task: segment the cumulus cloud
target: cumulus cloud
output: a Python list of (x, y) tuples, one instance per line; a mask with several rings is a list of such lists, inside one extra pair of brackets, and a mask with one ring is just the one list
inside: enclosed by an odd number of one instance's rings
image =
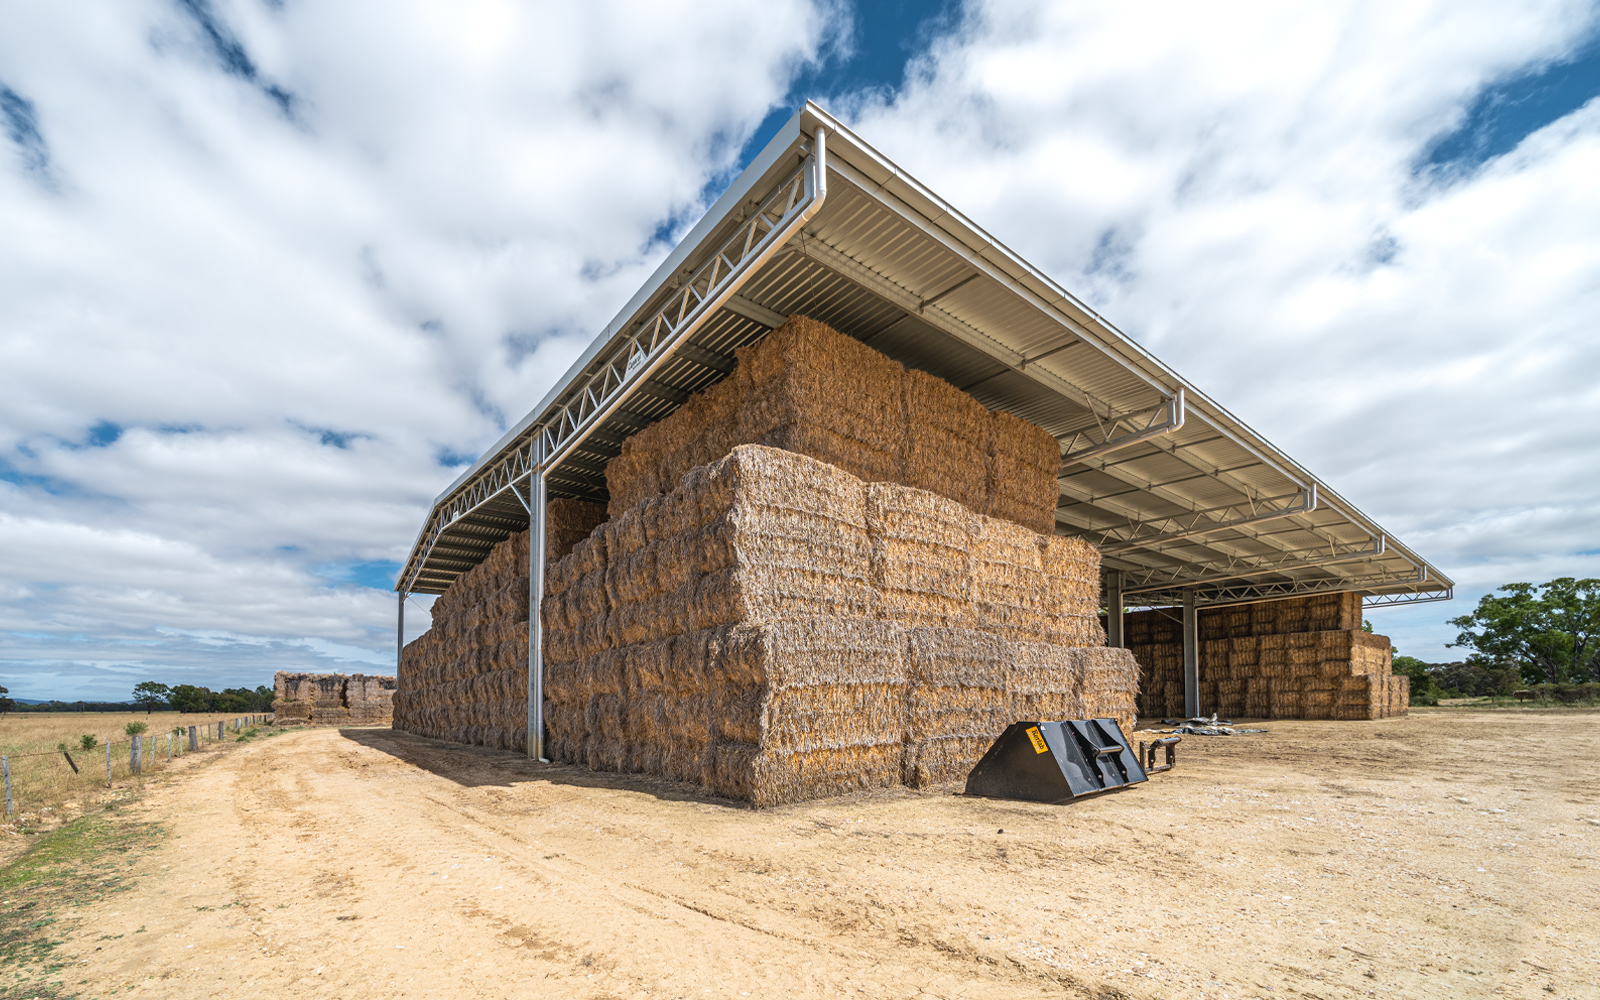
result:
[(1600, 415), (1600, 185), (1600, 100), (1529, 134), (1506, 155), (1451, 171), (1426, 167), (1428, 149), (1462, 123), (1475, 98), (1498, 80), (1570, 58), (1596, 29), (1593, 5), (1556, 1), (1508, 7), (1487, 3), (1334, 3), (1304, 6), (970, 4), (960, 25), (929, 48), (896, 95), (870, 95), (851, 106), (852, 121), (876, 145), (1069, 288), (1459, 580), (1455, 603), (1373, 613), (1410, 654), (1447, 659), (1455, 631), (1442, 622), (1509, 580), (1600, 574), (1599, 446), (1589, 429)]
[(391, 663), (393, 597), (366, 585), (404, 555), (434, 494), (541, 396), (705, 207), (708, 184), (736, 169), (740, 145), (834, 32), (832, 7), (806, 2), (525, 5), (506, 2), (273, 4), (247, 0), (13, 6), (0, 39), (0, 415), (0, 630), (6, 630), (0, 679), (17, 694), (121, 697), (132, 673), (209, 683), (259, 682), (264, 669), (364, 654)]
[[(523, 5), (499, 1), (280, 4), (256, 0), (12, 5), (0, 41), (0, 627), (0, 681), (22, 696), (121, 697), (140, 679), (256, 685), (278, 668), (371, 669), (391, 662), (394, 599), (386, 584), (438, 490), (537, 400), (703, 210), (764, 118), (844, 48), (851, 11), (832, 2)], [(1485, 162), (1428, 162), (1497, 82), (1569, 59), (1595, 31), (1593, 5), (1546, 0), (1517, 6), (1441, 2), (1239, 6), (971, 3), (913, 35), (921, 47), (899, 88), (840, 89), (830, 100), (874, 143), (1457, 577), (1462, 605), (1501, 582), (1600, 572), (1594, 436), (1600, 364), (1600, 109), (1593, 103), (1551, 121)], [(1454, 606), (1375, 613), (1406, 652), (1441, 659)], [(413, 601), (407, 631), (426, 627), (426, 600)]]

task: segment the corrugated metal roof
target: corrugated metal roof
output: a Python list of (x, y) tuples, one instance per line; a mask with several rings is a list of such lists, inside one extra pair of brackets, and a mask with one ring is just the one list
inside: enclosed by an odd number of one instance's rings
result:
[[(604, 467), (629, 435), (674, 411), (688, 397), (727, 376), (736, 349), (754, 343), (791, 313), (813, 316), (906, 364), (944, 378), (988, 406), (1033, 421), (1060, 439), (1065, 450), (1057, 531), (1082, 536), (1104, 547), (1106, 567), (1123, 572), (1131, 603), (1176, 604), (1187, 586), (1206, 604), (1357, 589), (1376, 602), (1448, 596), (1452, 582), (1275, 447), (809, 102), (791, 119), (535, 409), (440, 496), (420, 534), (397, 590), (439, 593), (501, 538), (527, 526), (528, 478), (543, 460), (549, 496), (605, 499)], [(1129, 435), (1172, 417), (1181, 391), (1185, 416), (1178, 428), (1128, 444)], [(826, 195), (815, 173), (814, 135), (826, 128)]]

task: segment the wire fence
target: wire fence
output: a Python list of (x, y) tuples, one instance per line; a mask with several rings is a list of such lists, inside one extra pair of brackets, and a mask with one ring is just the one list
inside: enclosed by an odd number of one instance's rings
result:
[(103, 741), (91, 736), (78, 737), (76, 743), (58, 743), (56, 749), (0, 754), (0, 774), (4, 787), (6, 821), (15, 823), (49, 814), (75, 801), (86, 801), (127, 780), (166, 770), (189, 755), (207, 750), (224, 741), (235, 741), (273, 718), (270, 714), (253, 714), (169, 727), (158, 732), (150, 730)]

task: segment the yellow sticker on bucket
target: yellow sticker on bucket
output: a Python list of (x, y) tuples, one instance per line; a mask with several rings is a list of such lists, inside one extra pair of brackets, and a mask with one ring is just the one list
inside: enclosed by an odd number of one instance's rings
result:
[(1026, 731), (1029, 738), (1037, 754), (1043, 754), (1048, 752), (1049, 748), (1039, 728), (1037, 727), (1029, 727)]

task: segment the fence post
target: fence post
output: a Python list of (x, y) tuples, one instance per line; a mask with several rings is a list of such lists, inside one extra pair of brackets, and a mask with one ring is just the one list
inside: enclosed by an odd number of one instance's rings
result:
[(132, 775), (138, 775), (142, 773), (142, 735), (134, 734), (131, 738), (130, 771)]
[(11, 779), (9, 767), (9, 760), (7, 756), (0, 756), (0, 772), (3, 772), (6, 801), (6, 812), (8, 819), (13, 815), (13, 809)]
[(173, 738), (173, 734), (170, 732), (167, 733), (167, 747), (166, 758), (169, 763), (172, 756)]
[(106, 744), (106, 766), (107, 782), (108, 788), (112, 787), (112, 759), (111, 742), (109, 739)]
[(198, 744), (198, 726), (192, 725), (188, 729), (189, 747), (189, 751), (197, 751), (199, 747)]

